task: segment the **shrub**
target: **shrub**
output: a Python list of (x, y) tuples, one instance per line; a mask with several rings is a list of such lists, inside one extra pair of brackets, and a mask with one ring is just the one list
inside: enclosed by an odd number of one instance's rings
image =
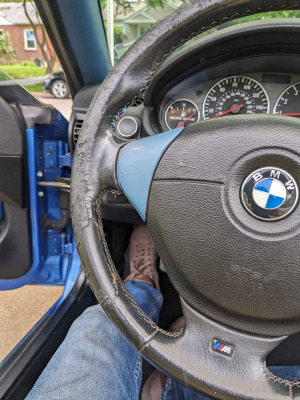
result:
[(9, 32), (5, 32), (7, 33), (2, 37), (0, 39), (0, 62), (4, 64), (14, 61), (15, 53), (11, 44)]
[(38, 66), (34, 63), (36, 62), (30, 61), (25, 61), (20, 65), (32, 67), (36, 67)]

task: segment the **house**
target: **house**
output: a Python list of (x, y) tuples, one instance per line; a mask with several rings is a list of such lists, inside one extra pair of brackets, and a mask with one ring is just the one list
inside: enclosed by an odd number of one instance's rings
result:
[[(129, 41), (134, 41), (150, 28), (153, 24), (162, 19), (172, 12), (178, 8), (179, 3), (163, 1), (164, 6), (163, 8), (159, 7), (153, 8), (144, 4), (141, 9), (136, 9), (132, 14), (126, 15), (126, 17), (123, 21), (124, 33), (127, 37)], [(119, 16), (116, 16), (115, 25), (116, 26), (120, 20), (119, 21)], [(142, 5), (142, 3), (139, 4)]]
[[(114, 2), (114, 21), (115, 33), (117, 27), (122, 32), (123, 42), (133, 42), (139, 37), (155, 23), (169, 14), (177, 8), (183, 2), (179, 0), (173, 2), (163, 1), (163, 8), (159, 7), (153, 8), (147, 5), (143, 1), (138, 2), (130, 1), (133, 9), (125, 14), (121, 12), (117, 13), (117, 8)], [(103, 13), (103, 19), (106, 20), (107, 11), (104, 8)], [(116, 38), (116, 34), (115, 35), (115, 44), (117, 44)]]
[[(17, 62), (41, 60), (43, 65), (45, 65), (45, 60), (41, 50), (37, 44), (37, 41), (33, 29), (28, 20), (23, 7), (23, 3), (9, 3), (0, 3), (0, 37), (5, 35), (7, 31), (9, 33), (12, 46), (15, 52), (15, 58)], [(34, 7), (32, 3), (28, 2), (27, 5), (29, 14), (35, 24), (39, 22), (38, 21)], [(42, 31), (38, 27), (37, 34), (41, 39), (42, 35)], [(48, 42), (51, 43), (47, 37)]]

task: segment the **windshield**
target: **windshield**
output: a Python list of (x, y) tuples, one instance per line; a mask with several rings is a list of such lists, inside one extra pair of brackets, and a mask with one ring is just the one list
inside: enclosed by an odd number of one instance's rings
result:
[[(109, 50), (111, 57), (113, 63), (121, 57), (131, 45), (136, 40), (155, 23), (169, 14), (182, 4), (185, 1), (143, 0), (99, 0), (101, 5), (102, 13), (105, 26)], [(233, 25), (256, 20), (278, 18), (300, 18), (300, 11), (295, 10), (291, 11), (277, 11), (262, 13), (238, 19), (225, 23), (202, 34), (202, 36)]]

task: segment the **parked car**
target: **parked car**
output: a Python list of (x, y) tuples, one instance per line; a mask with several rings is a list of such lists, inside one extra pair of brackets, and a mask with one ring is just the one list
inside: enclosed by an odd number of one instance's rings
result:
[(70, 93), (66, 80), (64, 73), (61, 71), (57, 72), (54, 72), (46, 76), (44, 80), (44, 92), (50, 93), (54, 95), (56, 98), (60, 98), (60, 99), (69, 97)]

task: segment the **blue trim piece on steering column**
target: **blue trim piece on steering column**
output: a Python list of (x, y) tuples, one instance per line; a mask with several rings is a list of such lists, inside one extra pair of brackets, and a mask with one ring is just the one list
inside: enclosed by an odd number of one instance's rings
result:
[(149, 193), (155, 171), (165, 151), (178, 136), (184, 128), (182, 127), (140, 140), (131, 142), (122, 148), (119, 155), (117, 165), (117, 174), (118, 184), (128, 199), (138, 212), (144, 221), (146, 221), (146, 213)]

